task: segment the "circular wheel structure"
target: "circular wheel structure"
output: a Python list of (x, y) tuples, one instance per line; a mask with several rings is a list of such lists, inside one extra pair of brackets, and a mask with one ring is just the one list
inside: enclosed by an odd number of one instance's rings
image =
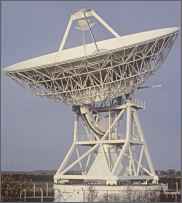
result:
[[(121, 37), (92, 10), (81, 10), (71, 16), (62, 42), (59, 51), (57, 52), (24, 61), (8, 67), (6, 70), (8, 76), (15, 80), (22, 85), (31, 88), (34, 92), (35, 95), (44, 96), (54, 100), (74, 105), (90, 104), (96, 102), (108, 100), (121, 96), (130, 95), (139, 87), (143, 84), (145, 80), (157, 70), (164, 61), (168, 54), (176, 38), (178, 31), (176, 27), (160, 29), (133, 34)], [(77, 21), (79, 26), (84, 26), (79, 29), (84, 33), (89, 28), (90, 33), (94, 42), (73, 48), (63, 49), (71, 25), (73, 20)], [(92, 27), (89, 18), (93, 16), (116, 37), (107, 40), (96, 42), (91, 27)]]

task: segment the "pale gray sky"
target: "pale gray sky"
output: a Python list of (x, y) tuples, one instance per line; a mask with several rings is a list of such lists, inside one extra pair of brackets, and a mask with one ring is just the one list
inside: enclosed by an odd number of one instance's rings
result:
[[(136, 1), (124, 2), (120, 1), (116, 2), (86, 2), (82, 1), (74, 2), (42, 1), (38, 2), (20, 1), (3, 1), (2, 6), (2, 67), (30, 58), (52, 52), (57, 50), (62, 36), (65, 30), (69, 15), (73, 12), (81, 8), (92, 8), (110, 24), (116, 31), (122, 35), (141, 31), (180, 25), (180, 2), (164, 1), (142, 2)], [(20, 87), (13, 81), (6, 77), (2, 76), (2, 139), (2, 170), (26, 170), (49, 169), (57, 169), (72, 141), (73, 115), (70, 106), (54, 103), (48, 100), (37, 97), (33, 97), (29, 91)], [(157, 73), (149, 79), (148, 84), (163, 84), (163, 88), (150, 89), (144, 90), (138, 93), (138, 98), (146, 101), (146, 110), (140, 113), (142, 123), (147, 143), (156, 169), (180, 168), (180, 82), (181, 78), (180, 63), (180, 41), (179, 36), (174, 46), (165, 63)], [(71, 45), (80, 40), (79, 35), (71, 33), (69, 40)], [(107, 32), (101, 30), (95, 34), (97, 39), (101, 39), (106, 37)]]

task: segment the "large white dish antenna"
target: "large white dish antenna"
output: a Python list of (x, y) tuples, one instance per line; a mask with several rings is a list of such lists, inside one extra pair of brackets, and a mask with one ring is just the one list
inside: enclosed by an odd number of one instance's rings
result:
[[(168, 54), (178, 34), (178, 27), (173, 27), (160, 29), (127, 35), (121, 37), (92, 10), (82, 10), (71, 16), (69, 23), (61, 44), (59, 51), (31, 59), (10, 66), (5, 69), (8, 76), (25, 86), (29, 87), (34, 90), (35, 95), (46, 96), (55, 100), (76, 105), (87, 104), (126, 95), (132, 94), (151, 74), (155, 72), (164, 61)], [(92, 14), (116, 37), (110, 39), (91, 43), (76, 47), (67, 49), (63, 49), (71, 24), (72, 20), (83, 20), (85, 15), (81, 15), (84, 11), (87, 14), (86, 18), (86, 23), (88, 23), (87, 18)]]

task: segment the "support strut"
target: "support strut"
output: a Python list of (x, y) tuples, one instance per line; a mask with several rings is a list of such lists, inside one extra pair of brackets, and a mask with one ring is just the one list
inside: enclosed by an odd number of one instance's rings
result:
[[(105, 129), (101, 129), (99, 125), (93, 122), (92, 113), (88, 107), (77, 107), (81, 110), (75, 111), (76, 117), (75, 115), (74, 136), (73, 143), (69, 151), (57, 172), (54, 178), (55, 183), (60, 183), (65, 181), (72, 182), (78, 180), (87, 181), (91, 181), (95, 180), (100, 181), (104, 181), (108, 184), (112, 184), (117, 185), (123, 180), (144, 182), (149, 181), (156, 183), (158, 182), (158, 178), (156, 175), (148, 150), (146, 142), (145, 143), (143, 132), (136, 112), (144, 107), (130, 100), (128, 100), (121, 105), (103, 108), (97, 109), (100, 114), (100, 119), (105, 122)], [(125, 136), (121, 137), (120, 129), (118, 127), (120, 122), (125, 122), (126, 127)], [(82, 123), (82, 126), (89, 135), (81, 135), (80, 122)], [(79, 149), (83, 147), (87, 149), (84, 151)], [(124, 114), (126, 114), (126, 119), (125, 121)], [(105, 116), (102, 116), (103, 112)], [(78, 156), (75, 158), (75, 154)], [(73, 172), (77, 170), (77, 173)], [(116, 113), (111, 113), (113, 111)]]

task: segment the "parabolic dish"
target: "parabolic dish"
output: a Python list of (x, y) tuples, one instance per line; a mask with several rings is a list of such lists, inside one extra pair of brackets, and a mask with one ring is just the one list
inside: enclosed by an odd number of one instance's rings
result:
[(5, 69), (8, 76), (15, 80), (22, 85), (31, 88), (34, 92), (35, 95), (44, 96), (54, 100), (76, 105), (88, 104), (114, 98), (119, 96), (131, 94), (140, 86), (142, 85), (147, 78), (157, 70), (164, 61), (173, 45), (178, 33), (178, 27), (172, 27), (133, 34), (97, 42), (97, 45), (100, 51), (96, 51), (94, 43), (86, 44), (86, 56), (85, 54), (83, 46), (66, 49), (56, 52), (31, 59), (10, 66)]

